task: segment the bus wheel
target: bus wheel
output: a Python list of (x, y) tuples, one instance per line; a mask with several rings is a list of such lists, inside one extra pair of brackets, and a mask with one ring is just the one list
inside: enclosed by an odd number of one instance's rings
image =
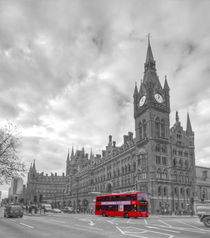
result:
[(125, 213), (124, 216), (124, 218), (129, 218), (129, 214), (127, 213)]
[(103, 217), (106, 217), (106, 213), (104, 211), (102, 214)]
[(210, 216), (206, 217), (203, 219), (203, 222), (206, 227), (210, 227)]

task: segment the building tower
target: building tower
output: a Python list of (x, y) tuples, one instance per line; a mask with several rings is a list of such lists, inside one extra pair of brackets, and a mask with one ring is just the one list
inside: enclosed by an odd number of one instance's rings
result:
[(156, 206), (154, 198), (157, 197), (157, 188), (159, 182), (157, 178), (164, 174), (166, 179), (168, 171), (166, 167), (170, 148), (169, 143), (170, 136), (169, 135), (170, 121), (169, 123), (170, 105), (169, 88), (166, 77), (165, 80), (164, 87), (161, 86), (156, 70), (156, 63), (154, 59), (150, 43), (150, 39), (148, 37), (148, 45), (146, 57), (146, 61), (144, 65), (144, 75), (140, 85), (139, 91), (136, 84), (135, 86), (134, 93), (134, 114), (135, 124), (136, 146), (136, 150), (137, 160), (140, 160), (141, 166), (137, 176), (137, 189), (148, 193), (150, 198), (151, 210), (153, 210)]

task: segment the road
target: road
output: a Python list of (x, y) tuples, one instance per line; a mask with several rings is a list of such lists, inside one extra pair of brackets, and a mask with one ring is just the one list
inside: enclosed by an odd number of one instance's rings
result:
[(71, 238), (69, 237), (78, 238), (93, 238), (108, 237), (106, 238), (125, 237), (150, 238), (185, 238), (189, 237), (191, 238), (195, 237), (210, 238), (210, 229), (205, 227), (197, 218), (188, 218), (180, 217), (176, 218), (168, 217), (169, 218), (154, 216), (147, 219), (141, 218), (136, 219), (132, 218), (128, 219), (117, 217), (104, 217), (92, 215), (76, 214), (53, 214), (38, 216), (30, 216), (26, 215), (22, 218), (3, 218), (1, 211), (0, 214), (0, 237), (11, 238)]

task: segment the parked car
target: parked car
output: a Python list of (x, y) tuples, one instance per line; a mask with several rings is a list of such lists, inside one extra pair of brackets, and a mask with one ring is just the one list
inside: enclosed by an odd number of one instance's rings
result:
[(44, 209), (45, 212), (51, 212), (52, 211), (52, 207), (51, 204), (41, 204), (41, 208)]
[(55, 208), (50, 211), (53, 213), (61, 213), (63, 211), (59, 210), (61, 209)]
[(23, 215), (23, 210), (21, 206), (19, 205), (7, 205), (4, 210), (4, 217), (9, 218), (9, 217), (13, 217), (17, 218), (15, 217), (21, 217), (22, 219)]
[(74, 213), (74, 211), (73, 207), (64, 207), (63, 210), (64, 213)]

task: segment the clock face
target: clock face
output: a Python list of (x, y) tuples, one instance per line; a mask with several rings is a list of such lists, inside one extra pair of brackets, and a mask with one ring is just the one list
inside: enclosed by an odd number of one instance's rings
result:
[(156, 101), (159, 103), (162, 103), (163, 102), (163, 98), (161, 94), (157, 93), (154, 95)]
[(146, 96), (145, 95), (141, 97), (139, 103), (139, 105), (140, 107), (144, 105), (142, 104), (144, 104), (146, 100)]

